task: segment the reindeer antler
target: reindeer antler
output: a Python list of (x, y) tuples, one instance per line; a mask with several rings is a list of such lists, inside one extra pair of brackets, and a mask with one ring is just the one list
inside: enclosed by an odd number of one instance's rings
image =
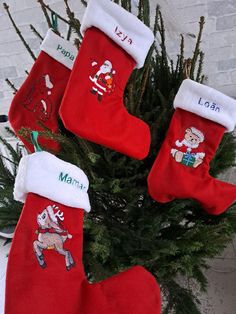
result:
[[(64, 213), (60, 211), (58, 206), (54, 205), (52, 206), (48, 206), (46, 209), (52, 221), (55, 221), (53, 222), (57, 223), (57, 218), (62, 221), (64, 220)], [(54, 214), (54, 210), (59, 210), (55, 213)]]
[[(62, 222), (64, 219), (64, 213), (59, 210), (54, 214), (56, 216), (54, 217), (58, 217)], [(56, 210), (58, 208), (57, 206)]]

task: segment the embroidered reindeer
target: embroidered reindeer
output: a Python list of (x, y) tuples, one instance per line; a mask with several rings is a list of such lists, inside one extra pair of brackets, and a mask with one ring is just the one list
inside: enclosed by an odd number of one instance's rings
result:
[(51, 97), (54, 86), (48, 73), (40, 77), (34, 82), (32, 84), (22, 104), (27, 110), (32, 112), (38, 120), (40, 120), (44, 122), (48, 121), (50, 118), (52, 113), (53, 105)]
[[(59, 222), (64, 220), (64, 213), (60, 211), (56, 205), (46, 207), (37, 217), (37, 220), (39, 227), (36, 232), (38, 235), (38, 240), (33, 241), (33, 247), (38, 263), (43, 268), (47, 267), (44, 259), (43, 250), (48, 249), (53, 249), (60, 254), (65, 256), (66, 269), (69, 270), (75, 265), (75, 263), (70, 252), (64, 249), (64, 243), (67, 239), (71, 239), (72, 237), (63, 227)], [(58, 212), (54, 212), (55, 209)]]

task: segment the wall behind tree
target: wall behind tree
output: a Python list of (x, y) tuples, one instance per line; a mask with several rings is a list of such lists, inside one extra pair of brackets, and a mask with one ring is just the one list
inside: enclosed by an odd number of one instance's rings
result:
[[(231, 96), (236, 96), (236, 1), (232, 0), (219, 1), (213, 0), (159, 0), (159, 2), (164, 8), (167, 28), (171, 30), (168, 42), (170, 57), (175, 57), (179, 47), (179, 32), (193, 33), (197, 34), (199, 17), (203, 14), (206, 18), (206, 22), (203, 40), (203, 49), (206, 55), (205, 62), (205, 71), (208, 76), (208, 84)], [(2, 5), (0, 7), (0, 114), (7, 113), (12, 97), (12, 91), (5, 81), (7, 76), (14, 84), (18, 89), (26, 77), (25, 70), (30, 70), (32, 64), (32, 60), (13, 28), (5, 11)], [(42, 35), (45, 35), (47, 28), (44, 17), (37, 1), (35, 0), (6, 0), (10, 7), (13, 16), (16, 22), (33, 51), (38, 55), (39, 49), (40, 41), (29, 28), (29, 24), (33, 24)], [(48, 0), (47, 3), (61, 14), (65, 15), (65, 7), (63, 1), (57, 0)], [(75, 1), (70, 1), (72, 7), (80, 19), (84, 10), (79, 0)], [(190, 56), (194, 46), (195, 41), (186, 35), (186, 54)], [(153, 16), (155, 11), (155, 6), (158, 0), (151, 0)], [(60, 22), (60, 29), (62, 33), (66, 31), (66, 25)]]

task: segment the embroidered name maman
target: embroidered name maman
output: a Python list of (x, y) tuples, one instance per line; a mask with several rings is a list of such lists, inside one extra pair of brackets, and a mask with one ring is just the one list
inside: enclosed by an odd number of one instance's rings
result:
[(71, 177), (70, 177), (68, 173), (65, 173), (61, 172), (59, 176), (59, 181), (72, 185), (79, 189), (83, 190), (87, 188), (82, 184), (82, 183), (75, 179)]
[(61, 52), (65, 58), (68, 58), (72, 61), (74, 61), (75, 57), (73, 54), (66, 50), (59, 44), (58, 45), (57, 50)]
[(198, 102), (198, 106), (199, 105), (203, 106), (211, 110), (216, 112), (220, 112), (220, 107), (216, 104), (213, 102), (206, 101), (201, 98), (200, 98)]

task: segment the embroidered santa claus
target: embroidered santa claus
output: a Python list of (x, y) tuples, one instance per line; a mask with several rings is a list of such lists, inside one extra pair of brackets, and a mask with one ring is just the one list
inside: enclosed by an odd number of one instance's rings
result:
[(89, 78), (93, 83), (91, 91), (92, 94), (97, 95), (98, 99), (98, 101), (102, 101), (102, 96), (103, 98), (104, 93), (111, 93), (114, 89), (114, 82), (113, 77), (115, 73), (115, 72), (112, 68), (112, 63), (108, 60), (106, 60), (99, 68), (99, 66), (97, 62), (92, 62), (93, 70), (94, 68), (96, 72), (93, 76), (89, 76)]

